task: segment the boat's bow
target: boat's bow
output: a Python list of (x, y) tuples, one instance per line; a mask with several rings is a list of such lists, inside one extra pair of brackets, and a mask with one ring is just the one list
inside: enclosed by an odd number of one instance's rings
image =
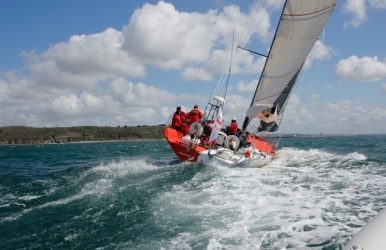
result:
[(169, 127), (168, 127), (163, 130), (164, 135), (170, 146), (178, 158), (182, 161), (196, 162), (199, 156), (199, 153), (207, 150), (207, 148), (197, 144), (200, 142), (196, 140), (195, 139), (191, 140), (190, 136), (184, 136), (181, 132), (176, 130), (176, 129)]

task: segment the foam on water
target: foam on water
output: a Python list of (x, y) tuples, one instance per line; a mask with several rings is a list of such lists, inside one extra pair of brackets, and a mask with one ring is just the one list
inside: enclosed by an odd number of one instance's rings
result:
[(120, 176), (126, 176), (130, 174), (139, 174), (144, 173), (157, 169), (157, 166), (147, 162), (146, 159), (134, 159), (128, 160), (122, 159), (122, 160), (105, 163), (97, 166), (91, 169), (90, 168), (90, 172), (97, 173), (101, 173), (108, 178)]
[[(293, 147), (287, 147), (279, 150), (275, 159), (263, 168), (228, 168), (221, 166), (213, 167), (196, 164), (177, 163), (167, 144), (156, 142), (150, 145), (155, 154), (132, 152), (133, 145), (128, 144), (108, 158), (108, 152), (116, 148), (116, 144), (94, 145), (101, 150), (101, 157), (83, 153), (77, 158), (58, 163), (48, 161), (38, 169), (48, 168), (46, 172), (39, 172), (30, 179), (16, 172), (17, 189), (5, 182), (0, 185), (0, 207), (1, 211), (0, 226), (4, 240), (2, 244), (9, 248), (68, 248), (133, 249), (281, 249), (336, 248), (342, 245), (385, 204), (386, 176), (382, 158), (363, 149), (343, 148), (345, 153), (316, 149), (306, 150)], [(119, 158), (124, 151), (130, 152), (123, 158)], [(25, 173), (35, 173), (33, 167)], [(17, 238), (19, 231), (23, 238)]]
[[(378, 175), (368, 164), (364, 169), (366, 156), (356, 152), (340, 155), (315, 149), (309, 150), (301, 150), (293, 148), (284, 148), (278, 152), (277, 157), (266, 167), (259, 169), (231, 169), (220, 167), (207, 169), (181, 185), (175, 186), (173, 190), (159, 196), (154, 205), (159, 223), (170, 223), (170, 226), (192, 220), (190, 227), (168, 243), (170, 248), (181, 246), (193, 246), (203, 244), (209, 249), (227, 248), (238, 249), (280, 249), (284, 247), (305, 248), (323, 246), (336, 246), (345, 242), (350, 234), (362, 225), (380, 209), (377, 198), (385, 195), (386, 177)], [(361, 198), (361, 193), (367, 194)]]
[[(147, 163), (145, 159), (138, 159), (128, 160), (123, 159), (106, 163), (102, 163), (82, 173), (76, 179), (73, 175), (68, 176), (68, 182), (66, 185), (62, 186), (53, 185), (51, 182), (43, 181), (43, 183), (48, 183), (50, 191), (46, 191), (46, 195), (32, 195), (30, 194), (19, 196), (10, 193), (0, 199), (0, 207), (19, 206), (25, 208), (20, 211), (3, 218), (0, 218), (0, 222), (12, 221), (16, 220), (22, 216), (33, 211), (50, 207), (62, 206), (70, 203), (82, 200), (88, 197), (99, 197), (110, 194), (114, 191), (114, 182), (119, 178), (128, 177), (128, 176), (132, 177), (138, 174), (143, 174), (158, 168), (154, 165)], [(38, 198), (42, 198), (45, 202), (31, 207), (27, 207), (28, 202), (38, 199)], [(77, 192), (67, 192), (66, 190), (69, 186), (73, 186)], [(61, 198), (56, 198), (57, 194), (63, 194), (61, 193), (68, 194), (65, 196), (58, 196)]]

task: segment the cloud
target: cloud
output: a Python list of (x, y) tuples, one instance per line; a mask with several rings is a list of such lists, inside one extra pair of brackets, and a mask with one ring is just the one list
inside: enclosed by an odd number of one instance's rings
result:
[(344, 22), (344, 27), (353, 27), (355, 28), (360, 26), (366, 20), (367, 16), (367, 12), (369, 8), (380, 9), (385, 9), (386, 7), (386, 1), (384, 0), (347, 0), (344, 5), (343, 7), (343, 11), (351, 15), (351, 19), (348, 21)]
[(155, 124), (167, 122), (168, 116), (166, 109), (171, 113), (175, 108), (175, 104), (189, 104), (204, 100), (203, 96), (197, 96), (178, 95), (154, 86), (142, 83), (134, 83), (123, 78), (114, 79), (102, 89), (97, 87), (79, 92), (75, 91), (66, 91), (55, 93), (51, 92), (47, 93), (42, 92), (43, 87), (39, 86), (35, 82), (26, 80), (17, 76), (13, 75), (5, 79), (0, 80), (0, 122), (2, 126), (11, 125), (50, 126), (93, 125), (120, 125)]
[(136, 62), (135, 58), (131, 57), (121, 49), (122, 43), (122, 39), (121, 32), (111, 28), (109, 28), (100, 33), (89, 35), (75, 35), (70, 38), (68, 42), (58, 43), (43, 53), (42, 58), (49, 60), (55, 61), (56, 66), (63, 71), (75, 75), (81, 75), (98, 74), (103, 75), (100, 77), (109, 76), (124, 76), (128, 77), (139, 76), (144, 76), (144, 66)]
[(23, 55), (26, 60), (31, 74), (31, 78), (43, 85), (47, 85), (64, 88), (68, 87), (75, 88), (88, 88), (92, 87), (100, 81), (122, 76), (127, 77), (141, 77), (145, 75), (145, 67), (136, 60), (121, 49), (122, 41), (121, 32), (110, 28), (100, 33), (88, 35), (74, 35), (66, 42), (62, 42), (54, 45), (40, 55), (34, 52), (24, 52)]
[(386, 1), (384, 0), (369, 0), (370, 7), (371, 6), (375, 8), (385, 9), (386, 7)]
[(365, 57), (359, 58), (356, 56), (350, 56), (349, 58), (343, 59), (338, 62), (336, 66), (336, 73), (339, 78), (347, 80), (373, 81), (380, 80), (386, 78), (386, 60), (382, 61), (377, 58), (376, 56), (372, 57)]
[[(21, 72), (6, 71), (0, 78), (0, 125), (64, 126), (92, 124), (110, 125), (125, 122), (129, 125), (165, 122), (176, 104), (189, 107), (194, 103), (204, 105), (208, 97), (200, 95), (176, 94), (146, 82), (147, 67), (155, 67), (162, 70), (180, 70), (183, 79), (192, 80), (212, 80), (214, 74), (221, 73), (228, 69), (229, 61), (225, 60), (229, 53), (234, 29), (235, 27), (237, 42), (247, 42), (252, 36), (256, 39), (267, 39), (270, 35), (270, 20), (267, 11), (257, 7), (253, 11), (260, 21), (251, 26), (249, 15), (242, 12), (238, 6), (233, 5), (227, 6), (220, 10), (210, 10), (204, 13), (179, 11), (170, 3), (159, 1), (156, 5), (145, 4), (134, 12), (129, 22), (121, 31), (111, 28), (98, 33), (73, 35), (68, 40), (51, 45), (47, 50), (41, 52), (33, 51), (24, 51), (22, 55), (27, 68)], [(262, 61), (242, 52), (238, 52), (241, 56), (234, 56), (233, 74), (253, 72), (262, 67)], [(144, 80), (139, 82), (138, 77)]]
[(228, 94), (224, 107), (223, 114), (225, 119), (225, 123), (229, 123), (231, 118), (236, 118), (238, 121), (240, 127), (244, 119), (246, 114), (246, 111), (250, 104), (251, 100), (239, 95), (230, 94), (229, 96)]
[(364, 0), (347, 0), (345, 4), (344, 5), (344, 11), (352, 16), (350, 20), (344, 23), (344, 27), (358, 27), (363, 23), (366, 18), (366, 1)]
[[(184, 12), (176, 10), (172, 4), (160, 1), (156, 5), (146, 4), (141, 8), (136, 10), (122, 32), (111, 28), (106, 29), (102, 32), (88, 35), (72, 35), (68, 41), (55, 44), (42, 53), (31, 51), (22, 52), (30, 75), (27, 78), (54, 92), (63, 89), (79, 90), (95, 88), (100, 82), (104, 82), (121, 77), (146, 77), (146, 66), (154, 65), (165, 70), (175, 69), (182, 70), (182, 79), (208, 81), (213, 79), (213, 75), (223, 71), (225, 67), (220, 67), (219, 58), (223, 58), (229, 48), (232, 35), (235, 27), (239, 37), (247, 33), (245, 42), (254, 34), (265, 39), (269, 35), (270, 22), (268, 14), (265, 10), (259, 9), (253, 11), (259, 15), (260, 22), (256, 25), (251, 25), (247, 32), (244, 24), (248, 22), (249, 16), (240, 11), (239, 7), (234, 5), (226, 6), (222, 11), (211, 10), (206, 13)], [(261, 61), (245, 53), (243, 57), (235, 57), (233, 73), (255, 72), (262, 65)]]
[[(218, 50), (213, 50), (209, 58), (202, 66), (190, 67), (185, 68), (181, 75), (184, 79), (188, 80), (192, 80), (207, 81), (213, 80), (215, 74), (222, 74), (227, 75), (229, 70), (230, 58), (230, 51)], [(232, 68), (231, 75), (244, 74), (255, 74), (260, 73), (263, 67), (265, 62), (265, 58), (259, 57), (257, 58), (247, 52), (238, 50), (234, 52), (232, 64)]]
[[(23, 53), (27, 68), (22, 73), (13, 71), (7, 72), (0, 77), (0, 125), (59, 126), (86, 125), (129, 125), (165, 123), (178, 104), (188, 111), (195, 102), (203, 107), (208, 99), (207, 95), (194, 95), (175, 93), (159, 87), (158, 83), (146, 79), (147, 67), (154, 67), (163, 70), (180, 70), (182, 79), (207, 81), (213, 79), (214, 74), (227, 72), (229, 65), (229, 51), (234, 28), (236, 25), (236, 45), (252, 39), (268, 40), (271, 35), (269, 17), (266, 11), (258, 8), (253, 11), (261, 18), (257, 25), (250, 25), (250, 17), (233, 4), (220, 10), (211, 10), (204, 13), (178, 11), (172, 4), (161, 1), (154, 5), (146, 4), (135, 11), (129, 22), (122, 31), (110, 28), (95, 34), (72, 35), (68, 40), (53, 45), (43, 52), (29, 51)], [(369, 108), (347, 101), (335, 103), (319, 103), (321, 98), (311, 98), (311, 103), (306, 104), (294, 95), (290, 100), (283, 124), (284, 131), (314, 132), (323, 131), (366, 131), (366, 126), (384, 128), (385, 114), (384, 107)], [(336, 69), (337, 75), (344, 79), (379, 80), (385, 78), (385, 62), (375, 57), (366, 57), (360, 58), (353, 56), (339, 62)], [(226, 118), (237, 117), (241, 121), (250, 102), (245, 96), (256, 88), (257, 80), (249, 82), (239, 82), (236, 88), (237, 92), (228, 93), (224, 114)], [(244, 51), (237, 50), (234, 57), (232, 74), (249, 74), (261, 70), (265, 58), (257, 58)], [(333, 51), (323, 43), (317, 42), (308, 59), (309, 66), (315, 59), (328, 59)], [(369, 6), (383, 6), (381, 1), (372, 1)], [(386, 86), (381, 86), (386, 93)], [(354, 129), (352, 124), (358, 124)]]
[(237, 91), (241, 93), (254, 93), (254, 92), (256, 89), (258, 82), (258, 80), (253, 80), (245, 84), (245, 82), (244, 81), (240, 81), (237, 86)]
[[(164, 69), (181, 69), (187, 64), (202, 64), (209, 60), (212, 55), (212, 51), (216, 49), (221, 45), (229, 48), (231, 42), (234, 28), (241, 37), (244, 33), (251, 34), (257, 34), (260, 38), (265, 38), (269, 35), (270, 22), (268, 13), (264, 10), (259, 9), (255, 11), (259, 16), (260, 22), (255, 23), (258, 25), (249, 25), (249, 32), (244, 32), (246, 29), (245, 25), (248, 21), (249, 16), (241, 12), (239, 7), (232, 5), (224, 7), (223, 11), (211, 10), (206, 13), (200, 13), (194, 12), (190, 13), (176, 10), (172, 4), (161, 1), (154, 5), (146, 4), (140, 9), (136, 10), (130, 20), (129, 24), (125, 26), (122, 32), (124, 41), (123, 48), (130, 54), (142, 59), (144, 63), (155, 65)], [(246, 41), (251, 36), (246, 36)]]
[(184, 79), (189, 80), (209, 81), (212, 81), (213, 79), (213, 78), (212, 74), (208, 72), (203, 68), (192, 67), (188, 67), (186, 68), (185, 68), (181, 75)]
[(318, 133), (320, 132), (332, 134), (344, 134), (351, 133), (368, 134), (369, 132), (374, 133), (385, 133), (384, 126), (384, 122), (386, 119), (386, 107), (375, 106), (370, 104), (365, 105), (358, 103), (354, 103), (348, 100), (339, 101), (334, 103), (330, 102), (325, 103), (318, 100), (314, 100), (310, 102), (304, 103), (297, 95), (291, 96), (286, 110), (283, 117), (280, 129), (281, 132), (293, 133)]
[(156, 107), (160, 104), (164, 105), (168, 105), (173, 104), (179, 101), (179, 97), (174, 94), (153, 86), (142, 83), (135, 83), (129, 82), (125, 79), (121, 78), (115, 80), (111, 82), (111, 88), (109, 92), (115, 99), (120, 101), (123, 105), (133, 107), (140, 107), (138, 108), (147, 107)]
[(322, 42), (319, 39), (314, 45), (307, 58), (305, 62), (304, 67), (306, 69), (312, 66), (312, 63), (316, 60), (326, 60), (330, 58), (333, 52), (333, 49), (327, 46)]

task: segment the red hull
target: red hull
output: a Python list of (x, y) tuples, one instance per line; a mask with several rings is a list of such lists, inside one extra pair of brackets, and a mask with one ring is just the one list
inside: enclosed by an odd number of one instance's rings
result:
[(190, 148), (189, 145), (184, 144), (181, 140), (183, 136), (182, 133), (172, 128), (168, 127), (169, 128), (164, 129), (164, 135), (172, 149), (177, 156), (181, 161), (188, 161), (193, 162), (197, 161), (200, 152), (207, 150), (209, 150), (207, 148), (197, 145), (193, 148)]
[[(181, 161), (185, 161), (196, 162), (198, 158), (200, 153), (208, 149), (209, 148), (199, 145), (195, 145), (192, 149), (185, 141), (185, 144), (182, 140), (182, 136), (183, 137), (182, 133), (168, 126), (163, 132), (165, 137), (172, 149), (176, 155)], [(256, 135), (250, 135), (247, 140), (257, 149), (265, 153), (273, 156), (275, 153), (275, 147), (262, 138)]]
[(269, 154), (273, 156), (275, 153), (275, 148), (272, 144), (268, 143), (265, 139), (256, 135), (250, 135), (248, 138), (248, 140), (254, 147), (262, 152)]

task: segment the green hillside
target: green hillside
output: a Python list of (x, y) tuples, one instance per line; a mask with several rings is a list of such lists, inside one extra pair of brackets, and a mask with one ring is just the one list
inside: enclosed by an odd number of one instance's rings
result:
[(88, 141), (111, 140), (121, 140), (162, 139), (163, 137), (162, 131), (165, 125), (159, 125), (157, 126), (145, 126), (103, 127), (91, 126), (69, 127), (42, 128), (38, 128), (22, 126), (0, 127), (0, 144), (26, 144), (49, 143), (62, 143), (73, 142)]

